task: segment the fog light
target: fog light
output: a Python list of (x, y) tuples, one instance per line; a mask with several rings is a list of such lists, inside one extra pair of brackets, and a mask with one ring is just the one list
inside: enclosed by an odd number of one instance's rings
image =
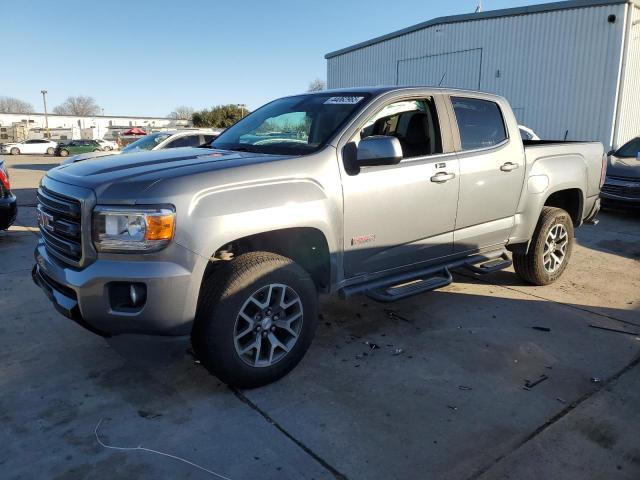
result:
[(129, 294), (132, 307), (137, 307), (145, 303), (146, 297), (146, 287), (142, 284), (131, 284), (129, 290)]

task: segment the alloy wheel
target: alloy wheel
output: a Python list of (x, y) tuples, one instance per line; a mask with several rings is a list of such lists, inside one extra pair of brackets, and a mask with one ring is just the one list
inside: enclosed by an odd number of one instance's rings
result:
[(295, 345), (301, 332), (303, 323), (303, 310), (301, 298), (297, 292), (287, 285), (274, 283), (261, 288), (252, 294), (244, 303), (237, 317), (234, 328), (234, 343), (236, 352), (245, 363), (253, 367), (270, 367), (285, 358)]
[(543, 254), (543, 263), (545, 270), (549, 273), (555, 273), (561, 266), (565, 259), (569, 242), (569, 237), (566, 228), (563, 224), (558, 223), (552, 226), (545, 240), (545, 244)]

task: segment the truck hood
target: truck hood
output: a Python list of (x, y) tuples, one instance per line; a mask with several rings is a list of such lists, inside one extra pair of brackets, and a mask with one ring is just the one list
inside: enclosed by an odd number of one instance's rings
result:
[(68, 164), (51, 169), (46, 175), (53, 179), (68, 184), (92, 189), (99, 199), (105, 191), (109, 190), (109, 197), (118, 199), (118, 203), (130, 203), (152, 185), (165, 179), (228, 168), (291, 158), (291, 156), (283, 156), (200, 148), (187, 147), (153, 151), (121, 154)]
[(77, 162), (101, 157), (106, 156), (119, 154), (121, 151), (97, 151), (95, 152), (89, 152), (72, 156), (65, 159), (61, 164), (64, 165)]
[(612, 156), (610, 156), (607, 168), (607, 176), (618, 177), (623, 177), (636, 179), (640, 179), (640, 159), (636, 158), (623, 158)]

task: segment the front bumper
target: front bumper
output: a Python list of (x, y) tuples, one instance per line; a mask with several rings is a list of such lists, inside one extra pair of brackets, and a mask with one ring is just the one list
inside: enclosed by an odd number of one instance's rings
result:
[[(82, 270), (66, 267), (48, 253), (41, 239), (34, 252), (36, 262), (32, 274), (34, 282), (42, 289), (58, 311), (93, 332), (103, 336), (131, 334), (174, 336), (186, 335), (190, 333), (198, 298), (200, 283), (204, 269), (200, 257), (176, 244), (171, 245), (176, 262), (143, 260), (138, 256), (120, 259), (98, 259)], [(113, 284), (128, 282), (144, 284), (146, 288), (146, 300), (140, 307), (123, 309), (113, 304)]]
[(16, 218), (17, 214), (17, 200), (15, 196), (12, 195), (4, 198), (0, 198), (0, 230), (4, 230), (9, 228), (14, 222)]
[(630, 180), (625, 180), (613, 178), (607, 178), (602, 188), (600, 195), (605, 205), (610, 205), (629, 206), (640, 207), (640, 180), (636, 181)]

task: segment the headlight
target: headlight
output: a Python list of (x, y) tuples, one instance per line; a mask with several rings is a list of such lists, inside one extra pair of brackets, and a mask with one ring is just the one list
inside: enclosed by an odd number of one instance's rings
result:
[(101, 252), (147, 252), (160, 250), (166, 246), (173, 238), (175, 226), (175, 212), (173, 208), (161, 207), (156, 208), (150, 207), (99, 207), (94, 208), (93, 221), (93, 241), (97, 250)]

